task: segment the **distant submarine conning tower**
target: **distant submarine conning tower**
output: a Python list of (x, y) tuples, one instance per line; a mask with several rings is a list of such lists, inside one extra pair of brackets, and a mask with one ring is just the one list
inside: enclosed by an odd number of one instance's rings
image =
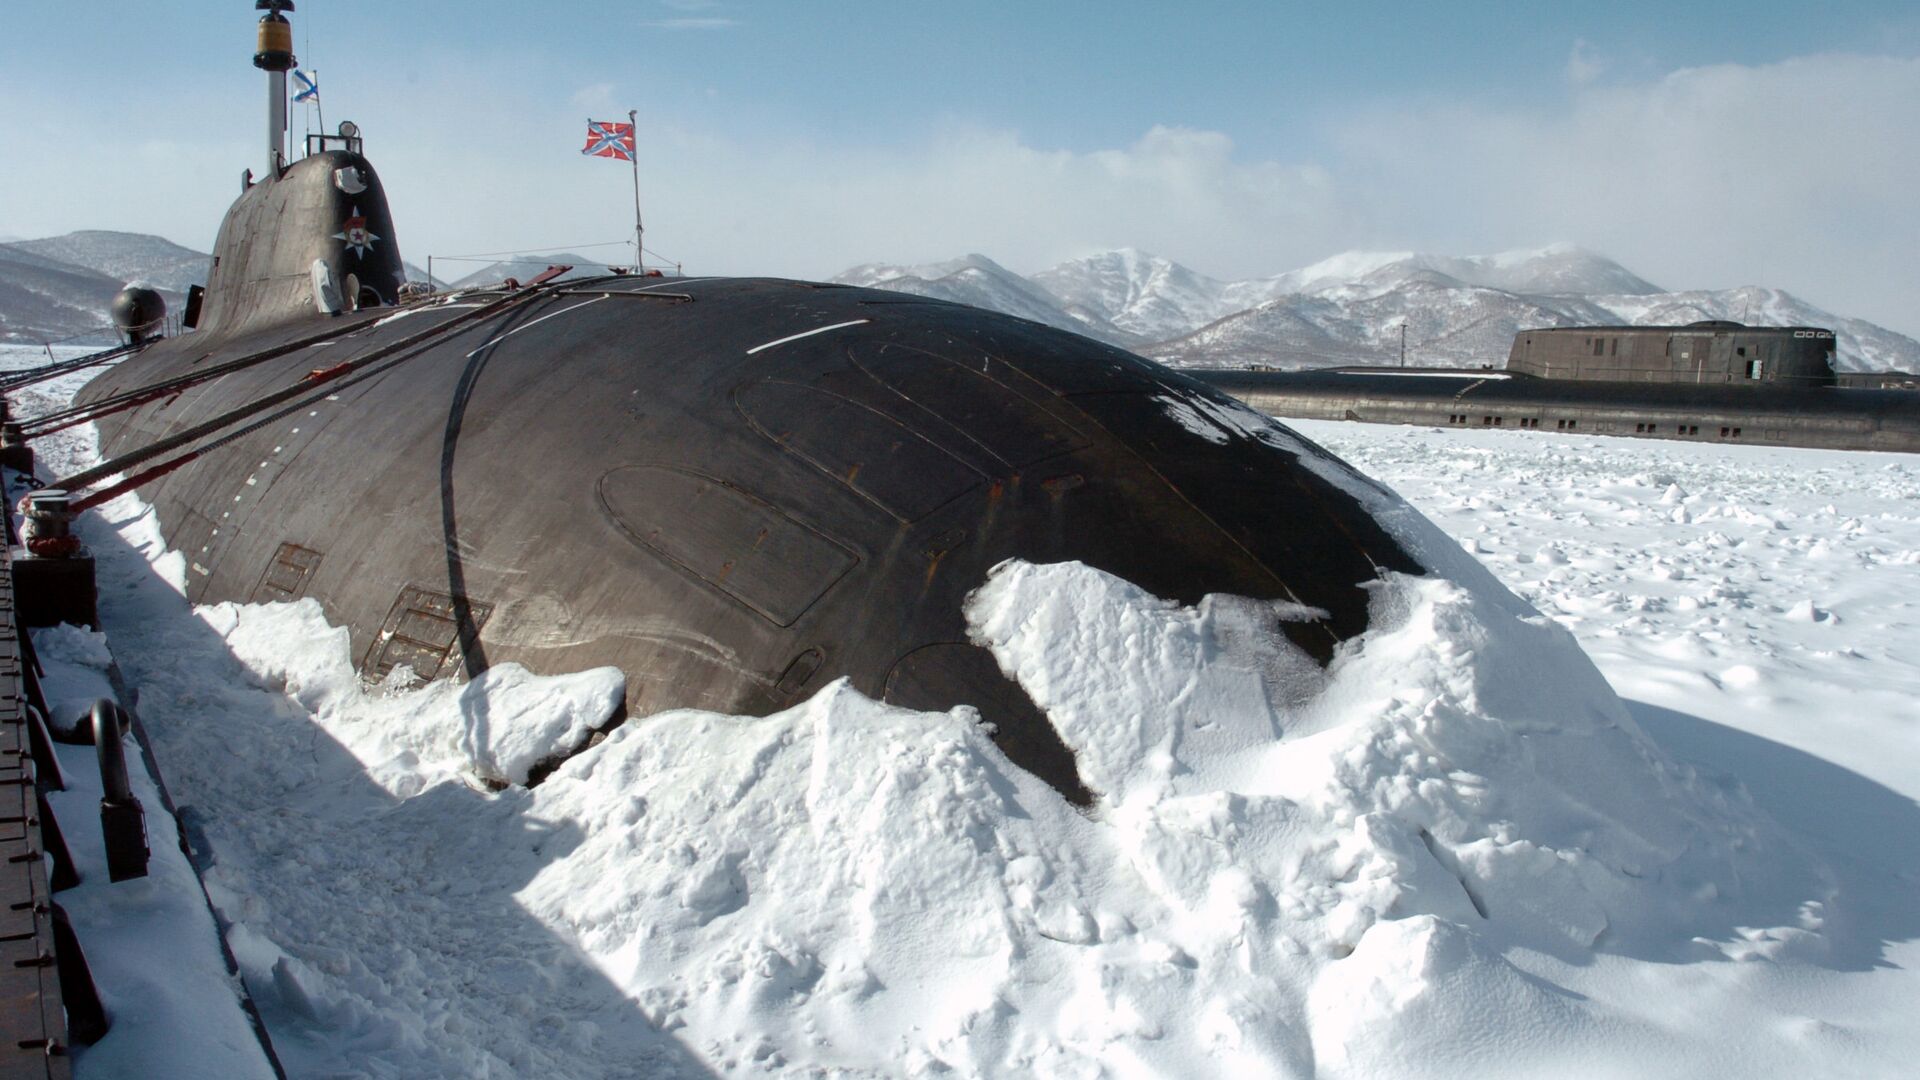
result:
[(261, 12), (253, 63), (268, 74), (268, 170), (257, 183), (249, 175), (240, 198), (230, 207), (219, 231), (203, 303), (194, 326), (204, 334), (226, 335), (285, 322), (314, 313), (329, 314), (396, 303), (406, 276), (384, 190), (375, 171), (363, 155), (357, 126), (341, 123), (339, 136), (311, 136), (305, 156), (289, 163), (285, 145), (287, 102), (286, 73), (293, 68), (292, 28), (284, 13), (294, 10), (292, 0), (256, 0)]
[(1510, 372), (1560, 380), (1736, 386), (1826, 387), (1834, 384), (1835, 333), (1829, 328), (1801, 326), (1764, 327), (1723, 320), (1704, 320), (1682, 325), (1624, 325), (1521, 329), (1515, 336), (1506, 367)]

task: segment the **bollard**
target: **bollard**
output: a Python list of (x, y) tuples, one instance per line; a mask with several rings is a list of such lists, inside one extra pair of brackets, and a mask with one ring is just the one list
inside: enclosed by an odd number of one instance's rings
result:
[(25, 550), (14, 549), (13, 567), (17, 619), (30, 628), (64, 623), (98, 629), (94, 561), (72, 530), (73, 513), (67, 492), (57, 489), (42, 489), (29, 493), (20, 503), (25, 522), (23, 541)]
[(131, 790), (123, 741), (129, 719), (128, 714), (113, 702), (102, 698), (94, 705), (91, 718), (102, 784), (101, 821), (110, 881), (117, 882), (147, 875), (150, 852), (145, 826), (143, 807)]
[(67, 557), (79, 553), (80, 541), (71, 531), (72, 513), (67, 492), (57, 489), (41, 489), (29, 493), (24, 499), (25, 545), (31, 555), (53, 558)]

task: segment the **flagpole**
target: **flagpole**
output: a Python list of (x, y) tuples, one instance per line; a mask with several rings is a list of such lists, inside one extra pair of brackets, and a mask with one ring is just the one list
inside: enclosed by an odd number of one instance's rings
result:
[(644, 267), (643, 227), (642, 222), (637, 160), (637, 110), (629, 110), (630, 130), (635, 140), (635, 146), (630, 158), (633, 170), (636, 229), (636, 256), (635, 273), (641, 273)]

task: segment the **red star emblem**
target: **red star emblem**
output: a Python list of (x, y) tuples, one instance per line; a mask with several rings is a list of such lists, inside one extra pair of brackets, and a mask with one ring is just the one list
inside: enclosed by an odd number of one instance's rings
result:
[(353, 250), (358, 257), (364, 257), (380, 237), (371, 233), (367, 227), (367, 220), (356, 205), (351, 215), (345, 220), (342, 233), (334, 234), (334, 238), (342, 239), (347, 247)]

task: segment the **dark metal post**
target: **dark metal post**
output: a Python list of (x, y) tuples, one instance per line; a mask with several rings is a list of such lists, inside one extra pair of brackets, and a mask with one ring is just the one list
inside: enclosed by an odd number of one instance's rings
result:
[(0, 464), (30, 476), (34, 468), (34, 453), (24, 435), (22, 426), (19, 422), (4, 418), (4, 412), (0, 412)]
[(101, 822), (110, 880), (116, 882), (147, 875), (150, 851), (146, 832), (143, 807), (131, 791), (123, 741), (129, 715), (113, 702), (102, 698), (94, 705), (91, 716), (102, 784)]
[(112, 1024), (101, 1000), (88, 963), (66, 912), (58, 903), (50, 904), (57, 973), (62, 1001), (66, 1014), (69, 1037), (76, 1043), (91, 1046), (108, 1032)]

